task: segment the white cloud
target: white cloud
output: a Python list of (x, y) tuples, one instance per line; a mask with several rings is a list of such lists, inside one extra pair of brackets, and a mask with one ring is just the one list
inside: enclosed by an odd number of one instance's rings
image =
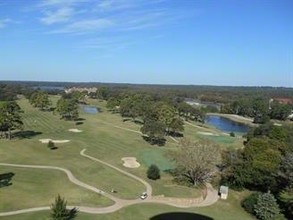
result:
[(90, 0), (44, 0), (37, 6), (41, 7), (54, 6), (62, 6), (66, 5), (67, 6), (76, 4), (81, 3), (83, 3), (88, 1)]
[(0, 19), (0, 28), (3, 28), (7, 26), (7, 24), (14, 22), (10, 19), (6, 18), (7, 19)]
[(114, 24), (111, 20), (107, 19), (89, 19), (87, 20), (82, 20), (74, 22), (65, 26), (62, 29), (56, 30), (51, 31), (50, 33), (83, 33), (97, 31), (108, 28), (114, 25)]
[(60, 8), (54, 11), (46, 11), (44, 12), (45, 16), (39, 20), (43, 23), (47, 25), (48, 25), (56, 23), (61, 23), (69, 21), (72, 16), (73, 16), (75, 11), (73, 8), (67, 7), (62, 7), (64, 8)]

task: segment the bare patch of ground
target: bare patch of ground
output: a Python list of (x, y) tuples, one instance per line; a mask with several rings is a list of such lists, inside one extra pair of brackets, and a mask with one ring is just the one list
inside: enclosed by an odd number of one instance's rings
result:
[(54, 143), (66, 143), (70, 141), (71, 140), (60, 140), (46, 139), (40, 139), (38, 140), (42, 143), (49, 143), (49, 141), (52, 141)]
[(128, 168), (136, 168), (140, 167), (140, 163), (137, 162), (135, 157), (122, 157), (124, 158), (120, 158), (124, 161), (123, 166), (124, 166)]
[(82, 132), (82, 130), (76, 129), (69, 129), (68, 131), (76, 133), (78, 133)]
[(209, 136), (220, 136), (217, 134), (215, 134), (211, 132), (199, 132), (201, 131), (197, 132), (199, 134)]

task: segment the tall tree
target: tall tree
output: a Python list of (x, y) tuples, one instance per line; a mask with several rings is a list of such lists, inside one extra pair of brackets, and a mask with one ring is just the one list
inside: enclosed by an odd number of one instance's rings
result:
[(47, 93), (42, 91), (37, 91), (33, 93), (32, 93), (29, 100), (30, 102), (33, 106), (42, 110), (48, 109), (48, 107), (52, 104)]
[(257, 202), (255, 206), (254, 205), (254, 210), (258, 219), (263, 220), (273, 220), (279, 218), (277, 217), (281, 217), (280, 214), (280, 209), (273, 195), (269, 192), (268, 193), (260, 194), (257, 200)]
[(23, 112), (19, 106), (15, 101), (7, 101), (9, 102), (4, 102), (0, 103), (0, 131), (8, 134), (8, 138), (11, 139), (11, 132), (14, 130), (18, 129), (22, 129), (23, 124), (21, 114)]
[(56, 108), (56, 111), (60, 114), (62, 118), (69, 120), (74, 120), (78, 119), (79, 115), (78, 110), (78, 105), (75, 99), (66, 99), (62, 97), (58, 100)]
[(55, 198), (55, 202), (51, 205), (51, 218), (54, 220), (71, 220), (75, 218), (76, 218), (78, 211), (76, 208), (74, 208), (70, 210), (66, 208), (67, 204), (67, 201), (58, 194), (59, 195)]
[(213, 177), (217, 170), (216, 165), (220, 163), (220, 154), (219, 147), (211, 143), (204, 141), (192, 142), (186, 139), (182, 139), (180, 143), (178, 151), (171, 154), (171, 156), (175, 161), (179, 172), (175, 172), (178, 178), (185, 178), (189, 181), (194, 185), (196, 185), (211, 181), (212, 177)]

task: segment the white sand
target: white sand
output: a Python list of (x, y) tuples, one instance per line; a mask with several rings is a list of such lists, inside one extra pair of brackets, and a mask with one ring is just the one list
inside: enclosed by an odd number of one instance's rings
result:
[(198, 134), (210, 136), (218, 136), (218, 134), (215, 134), (211, 132), (197, 132)]
[(275, 126), (282, 126), (282, 124), (278, 123), (274, 123)]
[(76, 133), (82, 132), (82, 130), (76, 129), (69, 129), (68, 131)]
[(120, 158), (124, 161), (123, 166), (124, 166), (128, 168), (136, 168), (140, 167), (140, 163), (137, 162), (135, 157), (122, 157), (124, 158)]
[(45, 139), (40, 139), (38, 140), (42, 143), (49, 143), (49, 141), (52, 141), (54, 143), (66, 143), (70, 141), (71, 140), (59, 140)]

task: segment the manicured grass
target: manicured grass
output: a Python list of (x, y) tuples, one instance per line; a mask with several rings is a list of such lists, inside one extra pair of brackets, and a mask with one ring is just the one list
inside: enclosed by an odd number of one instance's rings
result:
[[(22, 139), (6, 140), (0, 140), (0, 146), (1, 162), (12, 163), (59, 166), (68, 169), (80, 180), (108, 192), (113, 188), (119, 192), (115, 196), (122, 198), (137, 198), (145, 189), (141, 183), (106, 166), (83, 157), (79, 154), (82, 149), (87, 148), (86, 153), (145, 179), (153, 186), (154, 195), (161, 195), (179, 197), (198, 197), (201, 190), (177, 185), (169, 174), (163, 171), (172, 167), (172, 163), (166, 155), (171, 150), (176, 150), (178, 144), (168, 137), (165, 147), (152, 146), (143, 140), (140, 134), (122, 128), (138, 131), (141, 126), (130, 121), (124, 122), (119, 114), (112, 114), (105, 109), (105, 102), (100, 102), (96, 100), (90, 100), (90, 104), (101, 108), (102, 112), (95, 115), (80, 112), (80, 117), (84, 119), (82, 125), (77, 125), (73, 122), (61, 120), (59, 116), (49, 112), (43, 112), (31, 107), (27, 100), (23, 99), (18, 102), (24, 110), (24, 130), (29, 130), (37, 132), (33, 135)], [(79, 219), (145, 219), (162, 212), (176, 210), (187, 211), (183, 209), (177, 209), (167, 206), (146, 204), (128, 207), (116, 213), (105, 215), (92, 215), (80, 214)], [(42, 183), (44, 176), (62, 175), (66, 179), (65, 174), (50, 174), (55, 171), (42, 170), (37, 171), (44, 175), (34, 175), (34, 183), (27, 182), (32, 186), (37, 183), (46, 190), (55, 194), (49, 197), (44, 196), (43, 201), (36, 201), (34, 206), (40, 206), (45, 203), (49, 205), (56, 193), (56, 187), (50, 179), (51, 184)], [(211, 216), (217, 217), (221, 213), (220, 209), (227, 206), (226, 213), (229, 208), (234, 216), (247, 216), (236, 201), (221, 201), (214, 206), (205, 208), (211, 212)], [(161, 180), (151, 181), (146, 178), (146, 170), (151, 163), (158, 165), (162, 171)], [(55, 145), (59, 148), (53, 151), (48, 149), (46, 145), (39, 142), (40, 138), (69, 139), (69, 143)], [(121, 158), (127, 156), (136, 157), (141, 165), (138, 169), (124, 168)], [(194, 140), (203, 138), (195, 132), (206, 130), (185, 125), (185, 136)], [(38, 212), (11, 217), (8, 219), (47, 219), (41, 217), (44, 213), (48, 216), (48, 212)], [(219, 143), (221, 147), (242, 147), (236, 138), (233, 143)], [(17, 209), (19, 205), (13, 201), (7, 200), (6, 208)], [(97, 205), (89, 198), (83, 198), (81, 205)], [(78, 202), (74, 197), (70, 197), (70, 193), (63, 196), (70, 202)], [(71, 128), (77, 128), (84, 131), (80, 133), (72, 133), (67, 130)], [(209, 212), (203, 209), (187, 209), (205, 214)], [(24, 188), (19, 188), (17, 192), (21, 195), (27, 193)], [(36, 189), (36, 193), (42, 198), (44, 191)], [(19, 196), (19, 204), (26, 201)], [(59, 98), (54, 96), (53, 103)], [(13, 181), (18, 182), (17, 175)], [(10, 196), (5, 194), (4, 199)], [(0, 191), (2, 200), (2, 188)], [(216, 142), (220, 140), (211, 140)], [(65, 180), (61, 182), (70, 182)]]
[[(164, 205), (152, 204), (143, 204), (130, 206), (113, 213), (105, 215), (101, 214), (94, 215), (90, 214), (80, 213), (78, 215), (77, 220), (115, 220), (119, 219), (124, 220), (124, 219), (145, 220), (152, 220), (152, 218), (160, 214), (165, 213), (179, 212), (184, 213), (188, 213), (199, 214), (214, 220), (233, 220), (237, 219), (242, 220), (253, 220), (254, 218), (247, 213), (242, 210), (240, 206), (240, 201), (246, 193), (240, 193), (231, 191), (227, 200), (221, 200), (212, 206), (202, 208), (198, 208), (182, 209)], [(25, 220), (32, 220), (36, 219), (41, 220), (47, 220), (49, 215), (49, 210), (40, 212), (25, 214), (14, 216), (4, 217), (0, 218), (2, 220), (16, 220), (20, 219)], [(190, 219), (196, 219), (197, 215)], [(185, 220), (187, 218), (179, 218)]]
[(1, 194), (0, 212), (5, 211), (11, 211), (26, 208), (32, 208), (38, 206), (50, 206), (53, 202), (56, 196), (59, 194), (67, 200), (69, 205), (105, 206), (113, 204), (112, 201), (105, 197), (82, 188), (70, 182), (62, 171), (48, 170), (44, 170), (28, 168), (19, 168), (0, 166), (0, 173), (6, 173), (10, 172), (14, 173), (12, 180), (12, 185), (0, 188)]

